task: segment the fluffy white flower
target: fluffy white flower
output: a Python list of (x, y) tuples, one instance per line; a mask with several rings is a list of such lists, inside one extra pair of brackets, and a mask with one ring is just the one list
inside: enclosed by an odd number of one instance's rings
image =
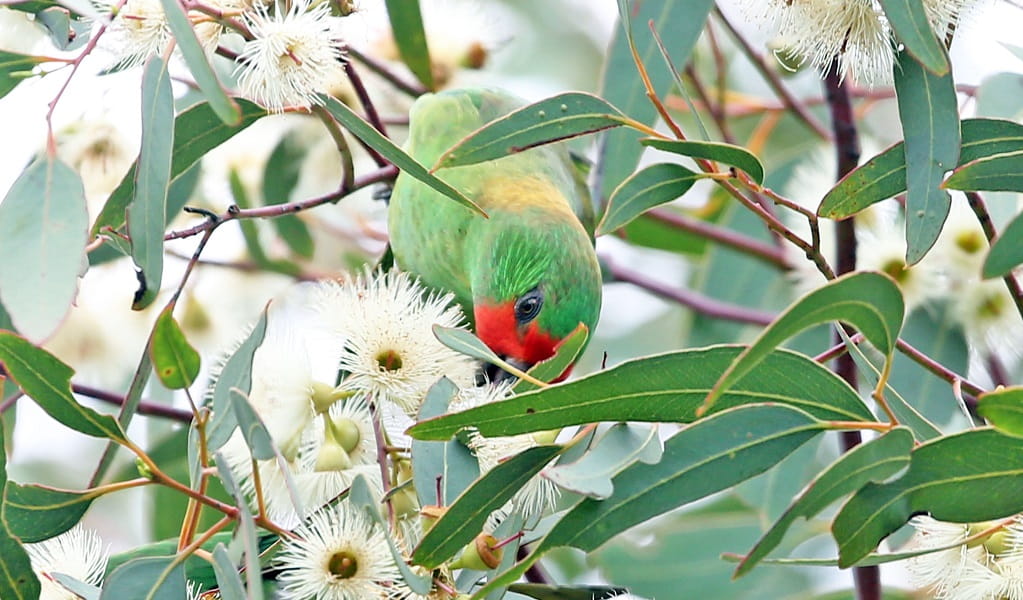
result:
[(321, 103), (317, 94), (326, 90), (341, 65), (342, 56), (341, 45), (329, 15), (329, 3), (321, 3), (311, 8), (309, 0), (295, 0), (285, 13), (281, 4), (275, 4), (272, 14), (268, 5), (260, 5), (244, 19), (255, 39), (247, 41), (239, 56), (240, 84), (244, 92), (271, 111), (280, 112), (287, 106), (306, 107)]
[[(471, 430), (468, 445), (478, 460), (481, 475), (486, 474), (504, 460), (539, 445), (534, 433), (499, 437), (484, 437), (477, 431)], [(559, 494), (559, 488), (551, 481), (538, 474), (532, 478), (517, 492), (508, 505), (501, 509), (506, 513), (517, 508), (525, 517), (540, 516), (556, 504)], [(461, 389), (458, 396), (450, 405), (450, 411), (460, 411), (490, 403), (502, 401), (510, 397), (512, 382), (501, 383)]]
[(365, 600), (390, 597), (393, 582), (401, 577), (389, 549), (385, 534), (371, 522), (361, 509), (352, 508), (346, 501), (332, 507), (314, 513), (308, 522), (296, 530), (299, 540), (287, 539), (276, 560), (282, 571), (279, 579), (282, 597), (287, 600)]
[(444, 375), (459, 385), (468, 385), (474, 382), (477, 366), (472, 359), (441, 344), (433, 334), (432, 326), (457, 327), (464, 323), (460, 308), (451, 304), (454, 296), (430, 293), (404, 273), (393, 270), (382, 274), (365, 274), (345, 283), (328, 282), (321, 286), (317, 307), (324, 320), (345, 342), (340, 361), (340, 369), (346, 374), (341, 387), (367, 394), (374, 402), (391, 401), (411, 416), (415, 414), (429, 388)]
[[(127, 0), (116, 13), (111, 12), (111, 22), (106, 43), (118, 58), (117, 66), (128, 68), (141, 65), (149, 58), (162, 53), (172, 38), (165, 14), (160, 0)], [(118, 2), (112, 0), (102, 2), (101, 9), (112, 12)]]
[[(987, 554), (982, 547), (967, 548), (963, 545), (907, 559), (906, 566), (913, 586), (933, 590), (938, 597), (946, 597), (947, 593), (956, 585), (968, 561), (979, 561)], [(910, 523), (917, 531), (906, 547), (907, 550), (918, 550), (948, 546), (954, 544), (963, 543), (969, 534), (969, 525), (943, 522), (924, 515), (913, 518)]]
[(954, 317), (962, 324), (968, 340), (973, 346), (985, 354), (991, 353), (1016, 360), (1019, 353), (1019, 342), (1023, 337), (1023, 322), (1012, 297), (1002, 279), (994, 279), (983, 281), (975, 281), (958, 289), (953, 298), (952, 309)]
[(941, 296), (945, 291), (944, 279), (936, 261), (927, 258), (910, 267), (905, 263), (906, 247), (903, 219), (897, 218), (878, 219), (874, 227), (857, 227), (857, 269), (881, 271), (892, 277), (898, 285), (903, 295), (908, 311), (931, 299)]
[(106, 567), (108, 552), (95, 532), (76, 525), (67, 532), (39, 543), (25, 545), (33, 568), (41, 583), (41, 600), (74, 600), (79, 597), (52, 579), (51, 574), (56, 573), (64, 574), (91, 585), (99, 585)]

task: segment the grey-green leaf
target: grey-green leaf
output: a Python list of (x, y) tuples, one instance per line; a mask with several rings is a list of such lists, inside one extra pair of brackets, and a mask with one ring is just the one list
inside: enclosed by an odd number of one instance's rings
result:
[(10, 533), (27, 543), (40, 542), (65, 532), (79, 522), (94, 498), (83, 493), (54, 489), (32, 484), (24, 485), (9, 481), (4, 491), (3, 518)]
[(184, 562), (176, 562), (176, 556), (153, 556), (132, 559), (113, 570), (106, 578), (100, 600), (124, 600), (129, 598), (140, 600), (180, 600), (187, 597)]
[(0, 299), (17, 329), (34, 342), (41, 342), (53, 334), (66, 315), (77, 292), (78, 278), (83, 269), (88, 231), (88, 221), (83, 184), (80, 175), (55, 157), (45, 155), (30, 164), (14, 183), (0, 205), (0, 292)]
[[(479, 476), (478, 461), (466, 445), (456, 438), (442, 442), (432, 441), (412, 440), (411, 451), (413, 470), (413, 480), (420, 505), (444, 505), (458, 496)], [(420, 409), (419, 420), (440, 416), (446, 413), (450, 402), (458, 392), (457, 386), (444, 376), (430, 388)], [(438, 487), (441, 495), (438, 499)]]
[(135, 177), (133, 198), (127, 209), (128, 233), (131, 239), (132, 258), (141, 273), (139, 280), (140, 287), (133, 300), (133, 308), (140, 310), (153, 302), (161, 286), (163, 267), (163, 237), (166, 226), (166, 205), (171, 176), (171, 158), (173, 143), (174, 102), (167, 65), (157, 56), (147, 62), (143, 76), (142, 92), (142, 141)]
[(608, 206), (596, 230), (597, 236), (610, 233), (626, 225), (649, 209), (674, 200), (683, 195), (702, 175), (680, 165), (672, 163), (660, 163), (643, 168), (631, 176), (615, 189), (608, 201)]
[(1009, 273), (1017, 266), (1023, 262), (1023, 246), (1020, 242), (1023, 238), (1023, 213), (1015, 217), (1005, 227), (998, 238), (996, 238), (989, 251), (982, 268), (982, 275), (986, 278), (1000, 277)]
[(213, 415), (208, 442), (211, 451), (218, 450), (228, 441), (238, 424), (232, 405), (231, 391), (235, 389), (245, 394), (249, 393), (251, 385), (251, 375), (253, 355), (262, 342), (267, 327), (267, 312), (265, 308), (259, 320), (247, 337), (224, 364), (216, 381), (213, 385), (212, 399)]
[(44, 61), (38, 57), (4, 51), (0, 51), (0, 98), (6, 95), (27, 77), (32, 75), (32, 71), (36, 65)]
[(663, 151), (699, 159), (705, 159), (719, 162), (736, 167), (747, 173), (759, 186), (763, 184), (765, 174), (763, 165), (756, 155), (743, 147), (727, 143), (683, 140), (668, 140), (656, 138), (647, 138), (642, 140), (642, 144)]
[[(10, 532), (0, 513), (0, 596), (14, 600), (35, 600), (39, 598), (41, 585), (32, 568), (30, 559), (20, 540)], [(4, 506), (2, 499), (8, 484), (6, 468), (7, 463), (5, 429), (2, 417), (0, 417), (0, 512)]]
[(928, 70), (935, 75), (940, 76), (949, 72), (950, 66), (942, 44), (935, 35), (923, 3), (912, 0), (879, 0), (886, 16), (899, 41), (905, 45), (906, 51)]
[(931, 73), (906, 52), (901, 52), (898, 57), (894, 77), (900, 117), (904, 132), (907, 173), (906, 228), (907, 253), (906, 258), (908, 264), (916, 264), (935, 243), (950, 209), (950, 197), (941, 187), (946, 171), (950, 170), (958, 163), (961, 140), (957, 99), (951, 70), (940, 76)]
[(565, 489), (597, 499), (604, 499), (610, 497), (614, 490), (612, 479), (615, 475), (635, 461), (653, 464), (661, 459), (663, 449), (656, 425), (651, 426), (639, 424), (618, 423), (614, 425), (593, 443), (593, 447), (577, 461), (569, 464), (557, 464), (544, 470), (541, 475)]
[(1019, 170), (1023, 164), (1023, 150), (1015, 150), (983, 157), (971, 162), (964, 164), (955, 170), (944, 183), (944, 188), (966, 191), (1023, 191), (1023, 175)]
[(420, 7), (418, 0), (386, 0), (386, 6), (394, 40), (402, 60), (419, 81), (429, 89), (434, 89), (433, 70)]

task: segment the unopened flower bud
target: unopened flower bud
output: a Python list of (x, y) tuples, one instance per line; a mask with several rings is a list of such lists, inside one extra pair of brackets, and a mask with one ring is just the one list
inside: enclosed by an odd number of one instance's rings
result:
[(500, 564), (503, 553), (503, 548), (495, 548), (497, 541), (495, 537), (481, 532), (473, 541), (464, 548), (457, 559), (451, 563), (451, 569), (465, 568), (482, 571), (486, 571), (497, 568)]

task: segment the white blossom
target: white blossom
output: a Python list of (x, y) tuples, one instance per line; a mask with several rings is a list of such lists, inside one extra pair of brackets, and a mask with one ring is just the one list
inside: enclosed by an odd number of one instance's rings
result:
[(25, 548), (29, 555), (32, 566), (41, 583), (41, 600), (75, 600), (79, 597), (60, 584), (51, 576), (55, 573), (65, 574), (86, 584), (98, 586), (102, 580), (108, 557), (108, 551), (104, 548), (100, 539), (94, 531), (84, 529), (81, 525), (76, 525), (65, 533), (36, 544), (26, 544)]

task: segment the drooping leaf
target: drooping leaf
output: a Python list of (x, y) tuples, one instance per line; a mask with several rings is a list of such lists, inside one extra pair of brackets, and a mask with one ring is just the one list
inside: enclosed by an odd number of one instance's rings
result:
[(54, 6), (35, 13), (35, 20), (45, 28), (51, 40), (58, 49), (66, 51), (77, 49), (86, 43), (90, 37), (91, 23), (86, 20), (73, 19), (70, 11), (62, 6)]
[(494, 159), (542, 145), (622, 125), (624, 116), (619, 110), (605, 100), (592, 94), (577, 92), (566, 92), (520, 108), (481, 127), (444, 153), (431, 168), (431, 173), (443, 168), (474, 164)]
[(884, 538), (903, 525), (913, 514), (926, 513), (938, 520), (956, 522), (976, 522), (1002, 518), (1020, 512), (1023, 506), (1023, 440), (992, 429), (975, 429), (930, 440), (913, 450), (909, 467), (903, 476), (889, 483), (868, 484), (857, 492), (843, 507), (832, 524), (832, 532), (839, 547), (840, 567), (851, 566), (870, 554)]
[[(689, 423), (696, 419), (695, 412), (719, 377), (744, 349), (737, 346), (719, 346), (710, 348), (679, 351), (631, 360), (582, 378), (494, 403), (418, 423), (408, 431), (416, 439), (448, 439), (463, 428), (474, 427), (484, 436), (505, 436), (595, 422), (639, 421)], [(771, 402), (797, 407), (822, 420), (874, 421), (874, 417), (857, 393), (840, 378), (808, 357), (787, 350), (778, 350), (770, 354), (726, 392), (714, 406), (714, 411), (752, 403)]]
[(236, 101), (228, 96), (208, 61), (206, 52), (196, 35), (194, 26), (186, 14), (180, 3), (175, 0), (161, 0), (167, 24), (185, 61), (192, 76), (213, 110), (224, 124), (239, 125), (241, 118), (241, 109)]
[(170, 389), (181, 389), (190, 386), (198, 375), (200, 367), (200, 355), (188, 342), (172, 314), (172, 306), (161, 312), (154, 326), (152, 341), (149, 347), (149, 351), (154, 370), (164, 386)]
[[(218, 474), (225, 488), (232, 496), (239, 511), (237, 519), (236, 538), (241, 547), (244, 554), (244, 561), (246, 584), (249, 591), (248, 600), (263, 600), (259, 554), (259, 538), (254, 521), (244, 494), (236, 482), (226, 459), (221, 453), (215, 453), (215, 459)], [(301, 513), (301, 509), (296, 507), (297, 511)]]
[(346, 105), (333, 97), (321, 95), (320, 97), (328, 111), (336, 119), (350, 132), (371, 147), (404, 172), (460, 204), (475, 213), (485, 216), (485, 212), (480, 207), (458, 190), (429, 172), (426, 168), (360, 117)]
[(14, 600), (35, 600), (39, 598), (41, 585), (32, 568), (30, 559), (20, 540), (11, 534), (2, 516), (3, 499), (8, 482), (6, 468), (7, 464), (5, 430), (2, 417), (0, 417), (0, 596)]
[(730, 409), (694, 423), (665, 442), (664, 455), (657, 464), (635, 463), (614, 477), (614, 493), (605, 500), (585, 498), (560, 519), (527, 558), (485, 586), (481, 592), (512, 582), (545, 553), (555, 547), (570, 546), (591, 553), (616, 535), (651, 518), (729, 487), (768, 470), (786, 456), (822, 431), (824, 425), (803, 411), (780, 405), (759, 404)]
[(30, 164), (14, 183), (0, 205), (0, 292), (0, 299), (17, 329), (32, 341), (39, 343), (51, 336), (65, 317), (75, 297), (85, 255), (88, 221), (83, 184), (79, 174), (57, 158), (46, 155)]
[(679, 155), (719, 162), (736, 167), (747, 173), (757, 184), (762, 185), (764, 178), (764, 168), (758, 157), (745, 148), (731, 144), (716, 142), (681, 140), (667, 140), (655, 138), (647, 138), (641, 141), (643, 145)]
[(449, 506), (446, 512), (424, 535), (412, 556), (413, 563), (433, 569), (452, 557), (479, 534), (491, 513), (501, 507), (563, 449), (556, 445), (545, 445), (530, 448), (496, 466), (472, 485)]
[(606, 235), (628, 224), (634, 219), (650, 209), (678, 198), (691, 188), (694, 183), (703, 176), (683, 166), (671, 163), (660, 163), (646, 167), (632, 175), (616, 188), (609, 198), (607, 208), (596, 230), (596, 235)]
[(262, 342), (267, 326), (267, 308), (263, 312), (251, 332), (245, 340), (224, 364), (213, 388), (212, 396), (213, 418), (210, 426), (208, 444), (211, 451), (218, 450), (226, 443), (238, 425), (235, 413), (232, 409), (231, 390), (235, 389), (245, 394), (249, 393), (251, 385), (251, 375), (253, 355)]
[(979, 399), (978, 412), (996, 428), (1006, 434), (1018, 437), (1023, 437), (1023, 388), (1014, 386), (994, 390), (983, 394)]
[(0, 98), (6, 95), (27, 77), (32, 75), (32, 70), (36, 66), (44, 61), (38, 57), (20, 54), (12, 52), (0, 51)]
[(133, 559), (117, 567), (106, 577), (100, 600), (121, 600), (129, 598), (141, 600), (180, 600), (187, 597), (184, 562), (175, 563), (176, 557), (172, 555), (145, 557)]
[[(263, 200), (266, 205), (274, 205), (288, 202), (292, 192), (297, 186), (303, 162), (309, 151), (309, 147), (294, 130), (283, 137), (270, 154), (263, 173), (262, 190)], [(295, 254), (305, 258), (311, 258), (314, 251), (314, 242), (305, 222), (296, 215), (280, 215), (271, 220), (281, 238)]]
[(879, 0), (887, 19), (895, 33), (898, 40), (904, 44), (907, 52), (929, 71), (935, 75), (940, 76), (949, 72), (950, 66), (942, 44), (936, 37), (923, 3), (910, 0)]
[(474, 334), (466, 329), (434, 325), (432, 329), (435, 336), (441, 343), (450, 348), (473, 358), (496, 364), (503, 361), (487, 345)]
[(67, 531), (79, 522), (94, 498), (84, 493), (53, 489), (38, 485), (30, 484), (24, 485), (9, 481), (4, 491), (3, 518), (10, 533), (27, 543), (35, 543), (54, 537)]
[(629, 465), (636, 461), (653, 464), (660, 460), (663, 450), (657, 427), (638, 424), (618, 423), (613, 426), (600, 438), (594, 443), (592, 448), (577, 461), (566, 464), (559, 464), (549, 467), (542, 472), (542, 476), (552, 481), (565, 489), (597, 499), (604, 499), (611, 496), (614, 490), (612, 480), (614, 476)]
[[(174, 144), (171, 167), (171, 185), (180, 178), (207, 153), (267, 114), (265, 110), (252, 102), (241, 99), (237, 100), (242, 110), (241, 121), (236, 125), (228, 125), (221, 121), (208, 102), (199, 103), (185, 110), (175, 118), (173, 129)], [(119, 229), (125, 222), (125, 209), (134, 195), (135, 175), (138, 165), (137, 161), (110, 195), (92, 228), (92, 236), (106, 228)]]
[(423, 85), (428, 89), (435, 89), (434, 83), (432, 65), (420, 7), (418, 0), (386, 0), (386, 6), (394, 40), (402, 61)]
[[(445, 505), (462, 493), (479, 475), (478, 461), (467, 446), (457, 439), (453, 439), (442, 442), (415, 440), (411, 444), (411, 452), (413, 468), (413, 480), (420, 506), (437, 505)], [(449, 402), (456, 397), (459, 388), (445, 376), (430, 388), (419, 411), (419, 421), (447, 413)], [(439, 489), (441, 497), (437, 498)]]
[(125, 434), (114, 418), (77, 403), (71, 391), (70, 379), (75, 371), (45, 350), (36, 347), (12, 332), (0, 331), (0, 359), (9, 375), (19, 387), (53, 418), (64, 425), (89, 436), (108, 438), (115, 441), (126, 440)]
[(133, 261), (140, 271), (139, 280), (140, 287), (133, 300), (133, 309), (141, 310), (153, 302), (160, 289), (163, 269), (163, 249), (167, 196), (172, 175), (171, 160), (173, 137), (174, 105), (169, 73), (162, 59), (154, 56), (147, 62), (143, 76), (142, 111), (142, 141), (135, 177), (133, 198), (127, 209), (127, 223)]
[(1023, 214), (1014, 217), (995, 240), (990, 249), (983, 265), (982, 272), (983, 277), (990, 278), (1004, 276), (1017, 266), (1023, 263), (1023, 244), (1018, 243), (1023, 237)]
[[(846, 218), (875, 203), (898, 195), (906, 191), (906, 168), (904, 142), (899, 142), (882, 152), (848, 174), (826, 194), (818, 210), (820, 216), (832, 219)], [(1023, 145), (1023, 125), (1011, 121), (999, 119), (976, 118), (963, 120), (961, 125), (962, 145), (958, 165), (962, 166), (977, 159), (1018, 149)]]
[(246, 600), (246, 594), (237, 568), (228, 554), (226, 547), (223, 543), (218, 543), (213, 552), (213, 567), (215, 572), (218, 589), (218, 599), (223, 600)]
[(907, 168), (906, 233), (907, 250), (906, 259), (908, 264), (916, 264), (933, 245), (941, 230), (950, 208), (950, 197), (941, 187), (946, 172), (954, 167), (959, 159), (961, 139), (957, 100), (951, 70), (940, 76), (930, 72), (904, 51), (899, 53), (894, 75), (896, 92), (905, 141), (905, 155)]
[(770, 352), (785, 340), (814, 325), (834, 321), (841, 321), (855, 327), (887, 357), (891, 358), (904, 317), (904, 301), (897, 285), (888, 276), (871, 272), (857, 272), (836, 279), (806, 295), (795, 303), (765, 329), (741, 356), (727, 369), (706, 399), (704, 406), (709, 408), (719, 396)]
[[(713, 0), (666, 0), (658, 2), (629, 3), (619, 7), (619, 23), (604, 66), (600, 96), (631, 118), (651, 126), (659, 116), (646, 94), (646, 90), (637, 70), (630, 45), (634, 47), (641, 61), (648, 66), (648, 73), (655, 92), (662, 98), (674, 84), (674, 77), (662, 64), (658, 47), (648, 25), (650, 21), (663, 39), (670, 39), (668, 50), (673, 63), (681, 68), (689, 59), (714, 4)], [(598, 197), (609, 197), (614, 189), (634, 172), (644, 148), (637, 143), (641, 135), (627, 127), (604, 132), (598, 166), (602, 176)]]
[(876, 439), (860, 445), (842, 456), (817, 477), (775, 522), (750, 551), (736, 569), (735, 577), (746, 574), (781, 543), (783, 537), (795, 520), (801, 517), (809, 519), (840, 498), (857, 490), (867, 483), (880, 481), (896, 473), (910, 462), (909, 455), (913, 445), (913, 437), (908, 429), (897, 428)]
[[(527, 373), (534, 378), (542, 381), (549, 382), (562, 375), (570, 366), (574, 364), (586, 343), (588, 338), (588, 329), (585, 324), (581, 323), (558, 345), (555, 355), (533, 366)], [(518, 379), (513, 388), (513, 392), (519, 394), (539, 388), (535, 384), (526, 379)]]

